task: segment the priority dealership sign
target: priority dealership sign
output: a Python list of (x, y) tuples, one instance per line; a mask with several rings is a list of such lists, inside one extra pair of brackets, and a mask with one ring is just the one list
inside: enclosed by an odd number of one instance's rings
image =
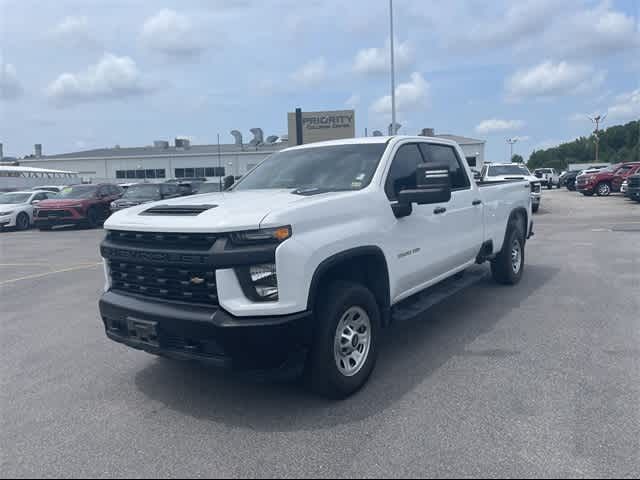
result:
[[(305, 144), (322, 141), (349, 138), (355, 137), (355, 110), (340, 110), (338, 111), (302, 112), (301, 115), (302, 137), (302, 143)], [(296, 113), (291, 111), (288, 115), (288, 123), (289, 145), (297, 145)]]

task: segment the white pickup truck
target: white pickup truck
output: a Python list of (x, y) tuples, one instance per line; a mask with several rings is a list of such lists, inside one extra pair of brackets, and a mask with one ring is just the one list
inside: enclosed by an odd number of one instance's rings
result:
[(394, 310), (405, 299), (479, 262), (490, 261), (494, 279), (503, 284), (516, 284), (523, 274), (525, 242), (532, 234), (530, 182), (517, 180), (494, 183), (476, 183), (457, 143), (439, 138), (395, 136), (351, 139), (287, 148), (267, 158), (227, 191), (187, 197), (137, 206), (115, 213), (105, 222), (106, 236), (100, 247), (105, 266), (106, 285), (99, 306), (108, 338), (131, 347), (167, 357), (199, 361), (236, 370), (287, 369), (303, 374), (314, 391), (333, 398), (344, 398), (361, 388), (373, 370), (384, 329), (394, 319)]
[(482, 182), (501, 182), (507, 180), (526, 180), (530, 182), (531, 186), (531, 193), (532, 209), (533, 213), (537, 212), (541, 203), (541, 181), (530, 172), (526, 166), (520, 163), (500, 164), (493, 163), (489, 164), (485, 164), (482, 170), (480, 177)]

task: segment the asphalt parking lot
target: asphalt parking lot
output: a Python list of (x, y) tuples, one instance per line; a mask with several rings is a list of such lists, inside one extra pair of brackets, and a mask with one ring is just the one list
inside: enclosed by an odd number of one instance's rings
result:
[(586, 198), (570, 191), (544, 191), (542, 207), (534, 219), (536, 235), (527, 245), (527, 265), (522, 283), (515, 287), (498, 286), (485, 276), (412, 319), (396, 324), (388, 330), (377, 368), (364, 391), (339, 404), (316, 398), (294, 385), (266, 383), (234, 378), (197, 366), (158, 359), (107, 341), (96, 308), (104, 280), (97, 246), (104, 233), (99, 230), (0, 232), (0, 456), (2, 477), (74, 476), (359, 477), (639, 477), (640, 469), (640, 206), (619, 196)]

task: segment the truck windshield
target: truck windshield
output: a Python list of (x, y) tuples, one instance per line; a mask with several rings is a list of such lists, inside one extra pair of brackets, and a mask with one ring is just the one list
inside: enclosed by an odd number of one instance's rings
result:
[(489, 167), (489, 176), (495, 176), (518, 175), (522, 175), (529, 176), (531, 175), (529, 171), (526, 167), (517, 165), (493, 165)]
[(357, 190), (364, 188), (370, 183), (386, 147), (386, 143), (376, 143), (374, 144), (356, 144), (297, 149), (275, 153), (266, 159), (237, 183), (232, 190), (275, 189), (288, 189), (328, 191)]

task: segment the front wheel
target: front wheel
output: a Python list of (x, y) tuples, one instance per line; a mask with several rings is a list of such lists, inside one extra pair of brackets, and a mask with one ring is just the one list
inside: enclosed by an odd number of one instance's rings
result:
[(87, 226), (90, 228), (95, 228), (98, 226), (99, 222), (99, 217), (98, 213), (96, 209), (92, 207), (88, 210), (87, 215)]
[(307, 367), (308, 380), (313, 391), (328, 398), (343, 399), (355, 393), (366, 383), (374, 368), (377, 356), (377, 347), (380, 328), (380, 311), (374, 295), (364, 286), (353, 282), (337, 281), (331, 284), (319, 302), (315, 320), (317, 325), (311, 353)]
[(29, 227), (31, 222), (29, 217), (26, 213), (22, 212), (17, 216), (16, 223), (16, 228), (19, 230), (27, 230)]
[(606, 196), (610, 195), (611, 191), (611, 187), (608, 183), (604, 182), (602, 182), (596, 187), (597, 195), (600, 196)]
[(523, 273), (525, 257), (525, 247), (524, 234), (517, 223), (510, 223), (502, 250), (491, 262), (491, 269), (494, 280), (501, 284), (510, 285), (517, 284), (520, 280)]

